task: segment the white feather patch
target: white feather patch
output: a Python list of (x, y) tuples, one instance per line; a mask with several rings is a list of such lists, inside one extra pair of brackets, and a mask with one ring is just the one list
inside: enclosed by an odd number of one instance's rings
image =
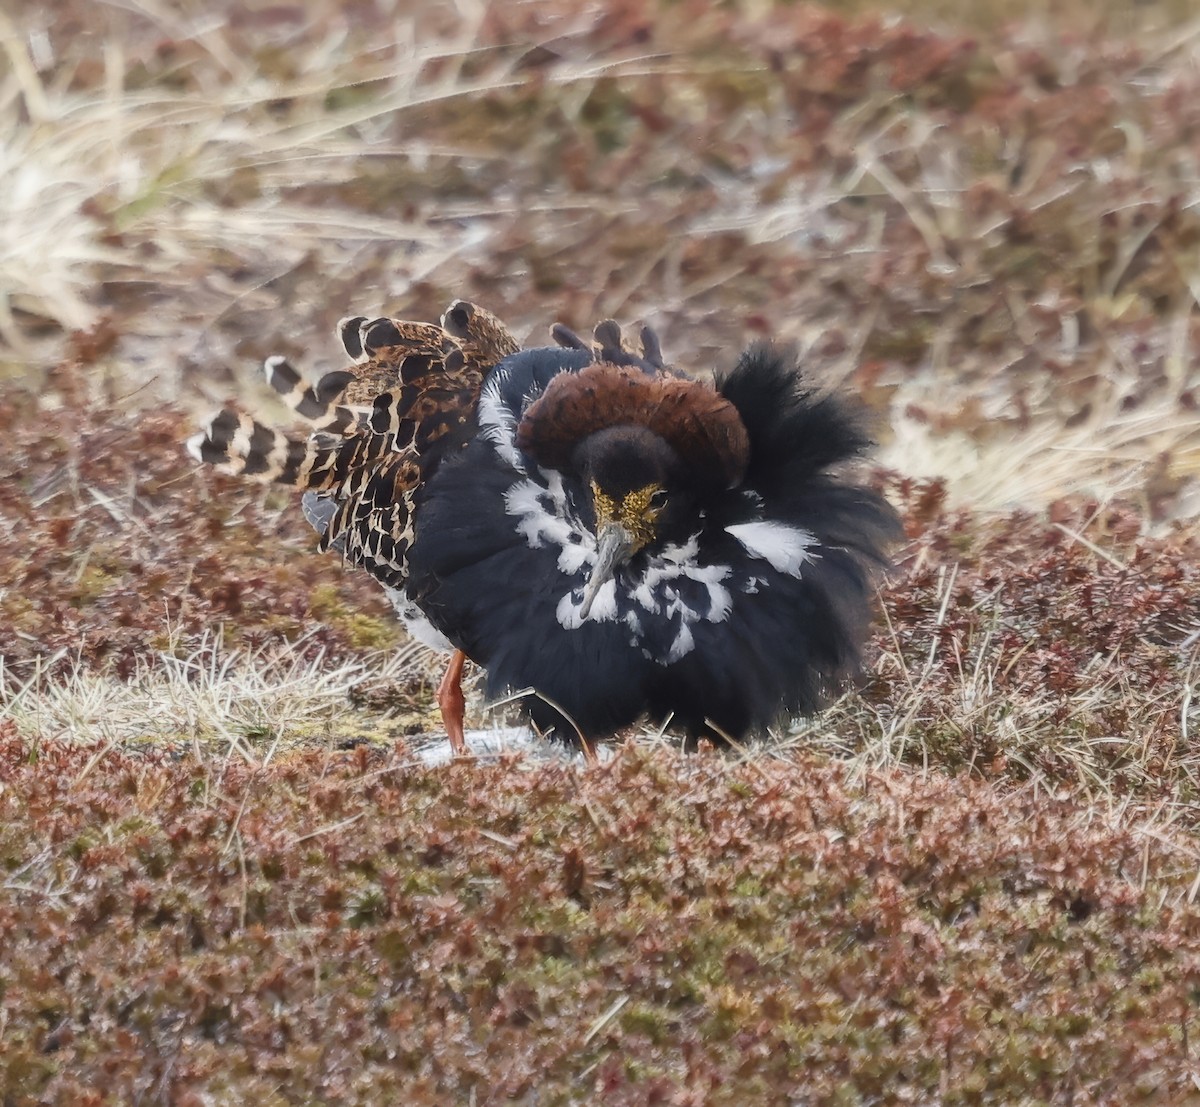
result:
[(202, 431), (188, 438), (185, 444), (188, 453), (197, 461), (203, 461), (201, 450), (208, 437), (207, 431)]
[(513, 484), (505, 494), (505, 511), (517, 519), (516, 530), (533, 549), (550, 545), (559, 549), (558, 567), (561, 572), (572, 575), (595, 564), (595, 536), (567, 514), (566, 496), (559, 473), (548, 473), (547, 487), (529, 479)]
[(481, 393), (477, 411), (480, 433), (484, 439), (492, 444), (500, 458), (521, 474), (526, 472), (515, 444), (517, 417), (501, 398), (500, 386), (507, 381), (508, 373), (506, 369), (497, 369), (490, 376)]
[(804, 565), (820, 556), (812, 552), (812, 547), (818, 544), (816, 537), (810, 532), (781, 523), (764, 520), (730, 526), (725, 528), (752, 556), (766, 560), (775, 570), (799, 578)]
[(505, 511), (513, 518), (515, 530), (531, 547), (557, 550), (557, 567), (567, 587), (555, 605), (556, 621), (566, 630), (577, 630), (587, 621), (606, 622), (622, 620), (632, 635), (631, 645), (639, 646), (647, 630), (637, 611), (679, 623), (674, 639), (662, 654), (646, 654), (663, 666), (680, 660), (695, 648), (693, 625), (699, 621), (719, 623), (729, 618), (733, 607), (730, 565), (701, 565), (699, 534), (684, 543), (667, 545), (648, 558), (643, 568), (633, 574), (626, 568), (599, 588), (586, 621), (580, 613), (584, 584), (596, 562), (596, 538), (573, 513), (561, 474), (538, 470), (545, 484), (529, 478), (515, 482), (505, 494)]
[(666, 660), (667, 664), (679, 661), (695, 647), (694, 639), (689, 622), (683, 621), (668, 654)]
[(702, 585), (708, 593), (709, 612), (702, 617), (711, 622), (723, 622), (732, 608), (732, 599), (728, 589), (720, 583), (730, 575), (730, 567), (719, 565), (698, 565), (699, 537), (695, 535), (684, 545), (673, 544), (664, 547), (659, 555), (651, 559), (639, 586), (633, 596), (651, 612), (658, 610), (653, 602), (646, 604), (645, 597), (653, 599), (656, 593), (667, 596), (674, 602), (666, 606), (665, 611), (669, 614), (677, 609), (683, 610), (685, 618), (693, 621), (700, 616), (680, 604), (675, 589), (670, 589), (664, 593), (659, 588), (666, 583), (685, 578)]
[[(596, 594), (587, 621), (602, 622), (615, 620), (617, 616), (616, 582), (611, 579), (602, 584)], [(582, 595), (577, 599), (572, 592), (567, 592), (561, 598), (556, 608), (556, 618), (560, 625), (566, 630), (576, 630), (586, 621), (581, 617)]]
[(439, 631), (435, 628), (429, 620), (401, 589), (385, 588), (384, 590), (410, 636), (425, 645), (440, 651), (449, 651), (454, 649), (453, 644)]

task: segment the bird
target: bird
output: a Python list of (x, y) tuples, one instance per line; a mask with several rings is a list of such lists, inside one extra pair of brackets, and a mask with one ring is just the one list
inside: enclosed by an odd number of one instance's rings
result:
[(494, 315), (458, 300), (436, 326), (357, 316), (339, 326), (344, 348), (358, 363), (309, 385), (284, 359), (267, 359), (267, 379), (314, 429), (306, 439), (281, 435), (234, 411), (224, 411), (188, 445), (196, 457), (234, 472), (305, 488), (304, 511), (328, 548), (380, 579), (410, 632), (453, 653), (437, 697), (452, 750), (465, 752), (461, 677), (466, 658), (483, 668), (490, 699), (515, 699), (535, 730), (578, 747), (594, 761), (596, 744), (643, 719), (682, 730), (687, 744), (735, 745), (799, 715), (810, 715), (860, 672), (875, 590), (901, 529), (887, 499), (845, 469), (872, 445), (860, 415), (846, 398), (810, 389), (795, 354), (771, 343), (752, 344), (729, 371), (699, 379), (666, 364), (657, 335), (646, 326), (632, 343), (613, 319), (596, 325), (590, 344), (561, 323), (551, 329), (553, 345), (522, 349)]

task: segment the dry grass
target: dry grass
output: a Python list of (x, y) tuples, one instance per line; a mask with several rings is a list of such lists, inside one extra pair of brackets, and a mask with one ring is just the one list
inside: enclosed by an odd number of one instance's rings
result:
[(368, 683), (404, 682), (424, 675), (426, 651), (418, 645), (380, 655), (330, 665), (322, 651), (306, 652), (303, 641), (270, 643), (253, 650), (224, 649), (219, 640), (203, 642), (184, 657), (171, 649), (145, 660), (126, 681), (79, 663), (64, 671), (57, 667), (62, 657), (50, 657), (19, 676), (0, 670), (0, 720), (9, 719), (32, 743), (61, 742), (104, 748), (167, 747), (209, 754), (213, 748), (266, 765), (284, 741), (288, 749), (301, 737), (310, 743), (343, 735), (346, 703)]
[[(400, 215), (367, 214), (300, 198), (305, 188), (333, 189), (360, 176), (365, 159), (401, 156), (380, 134), (382, 121), (432, 101), (470, 94), (473, 85), (451, 70), (433, 88), (415, 83), (430, 58), (447, 57), (455, 71), (472, 50), (473, 30), (468, 23), (454, 39), (438, 38), (431, 47), (417, 40), (416, 23), (400, 21), (382, 60), (359, 53), (349, 19), (327, 10), (325, 34), (290, 57), (288, 28), (249, 16), (248, 37), (236, 46), (222, 16), (158, 8), (127, 12), (102, 6), (78, 13), (104, 44), (102, 56), (79, 51), (31, 8), (22, 27), (3, 16), (0, 33), (10, 64), (0, 107), (7, 139), (0, 189), (3, 196), (5, 261), (0, 268), (0, 332), (19, 356), (37, 356), (14, 314), (73, 330), (92, 330), (108, 312), (132, 310), (140, 325), (121, 378), (126, 385), (158, 384), (144, 399), (180, 396), (179, 355), (206, 356), (205, 335), (233, 307), (262, 311), (271, 305), (257, 290), (286, 279), (316, 256), (330, 280), (352, 269), (365, 247), (405, 241), (416, 270), (454, 256), (470, 236), (449, 226), (438, 229)], [(452, 149), (425, 153), (444, 158), (462, 154)], [(254, 274), (247, 282), (226, 275), (236, 271)], [(329, 100), (340, 93), (344, 105), (331, 109)]]

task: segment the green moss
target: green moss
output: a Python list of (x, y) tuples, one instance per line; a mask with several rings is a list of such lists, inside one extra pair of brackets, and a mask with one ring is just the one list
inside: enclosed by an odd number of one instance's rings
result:
[(278, 732), (273, 728), (264, 724), (251, 723), (239, 728), (240, 735), (252, 743), (261, 744), (270, 742), (278, 737)]
[(89, 563), (79, 575), (71, 589), (70, 598), (75, 607), (83, 607), (93, 603), (108, 591), (114, 583), (114, 576), (99, 565)]
[(378, 618), (359, 611), (348, 601), (338, 583), (321, 583), (313, 587), (309, 594), (309, 608), (314, 618), (336, 631), (354, 648), (379, 650), (394, 648), (405, 638), (397, 620)]
[(404, 874), (402, 888), (404, 894), (408, 896), (419, 895), (435, 895), (441, 892), (444, 886), (444, 878), (436, 869), (426, 868), (418, 868)]
[(369, 650), (382, 650), (392, 648), (398, 645), (403, 636), (398, 623), (394, 620), (388, 621), (359, 613), (350, 616), (338, 624), (338, 628), (344, 633), (349, 644), (356, 649)]
[(43, 1090), (59, 1068), (53, 1058), (40, 1055), (42, 1051), (20, 1033), (6, 1037), (6, 1046), (3, 1057), (0, 1061), (0, 1083), (9, 1097), (15, 1102), (28, 1098), (31, 1102), (39, 1100)]
[(655, 1005), (634, 1002), (621, 1011), (620, 1024), (624, 1032), (645, 1035), (654, 1045), (661, 1045), (669, 1042), (673, 1027), (673, 1021), (662, 1007)]
[(362, 927), (376, 923), (385, 916), (388, 905), (387, 895), (381, 888), (371, 887), (358, 892), (351, 898), (348, 914), (348, 920), (351, 926)]

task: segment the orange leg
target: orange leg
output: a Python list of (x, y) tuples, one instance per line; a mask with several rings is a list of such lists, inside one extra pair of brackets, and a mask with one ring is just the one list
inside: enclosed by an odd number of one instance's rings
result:
[(452, 751), (457, 756), (465, 755), (467, 751), (464, 729), (465, 702), (461, 687), (461, 683), (466, 655), (462, 650), (455, 650), (450, 660), (437, 692), (437, 700)]

